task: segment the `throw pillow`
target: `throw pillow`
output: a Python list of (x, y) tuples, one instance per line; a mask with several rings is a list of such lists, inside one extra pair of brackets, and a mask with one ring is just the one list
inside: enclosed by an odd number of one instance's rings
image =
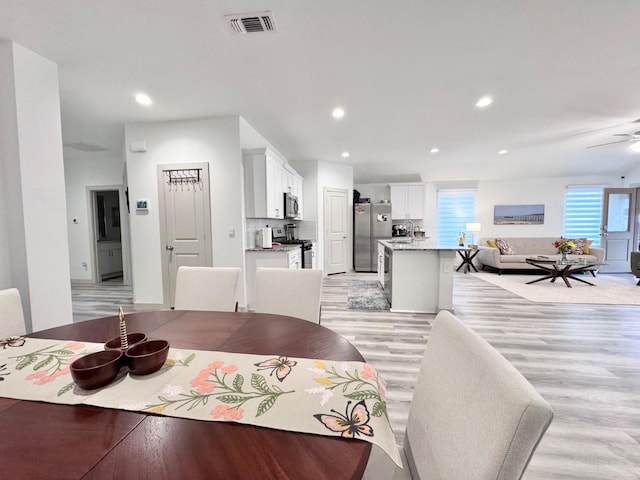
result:
[(486, 242), (488, 246), (494, 248), (498, 248), (498, 247), (495, 240), (493, 239), (487, 239)]
[(593, 242), (593, 240), (590, 240), (588, 239), (583, 249), (583, 254), (587, 255), (590, 254), (590, 247)]
[(512, 255), (515, 253), (513, 249), (507, 241), (503, 239), (500, 239), (496, 238), (495, 240), (496, 244), (500, 251), (502, 255)]
[(585, 254), (585, 247), (587, 243), (587, 239), (585, 238), (581, 238), (577, 239), (573, 239), (570, 241), (574, 241), (575, 247), (571, 249), (571, 250), (567, 253), (580, 255)]

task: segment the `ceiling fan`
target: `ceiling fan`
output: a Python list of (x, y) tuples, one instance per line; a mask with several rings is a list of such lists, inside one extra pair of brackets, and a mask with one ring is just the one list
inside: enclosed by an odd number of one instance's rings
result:
[[(640, 130), (634, 132), (626, 134), (622, 133), (613, 134), (613, 136), (622, 137), (629, 137), (624, 139), (605, 143), (588, 146), (585, 148), (591, 148), (603, 146), (620, 143), (629, 142), (635, 142), (640, 141)], [(640, 123), (640, 119), (639, 119), (631, 123)]]

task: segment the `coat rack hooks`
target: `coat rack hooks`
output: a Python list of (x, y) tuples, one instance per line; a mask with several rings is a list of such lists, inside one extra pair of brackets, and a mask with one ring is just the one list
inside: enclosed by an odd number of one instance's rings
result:
[(179, 184), (182, 190), (186, 184), (188, 191), (190, 185), (200, 184), (202, 189), (201, 167), (196, 169), (183, 169), (165, 170), (164, 172), (167, 177), (167, 184), (171, 189), (171, 186), (175, 186), (177, 190)]

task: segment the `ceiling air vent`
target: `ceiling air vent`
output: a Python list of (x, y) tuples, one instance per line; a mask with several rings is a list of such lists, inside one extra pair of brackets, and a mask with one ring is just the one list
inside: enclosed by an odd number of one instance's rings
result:
[(234, 33), (239, 34), (274, 32), (276, 31), (276, 27), (274, 18), (272, 12), (268, 11), (262, 11), (264, 12), (251, 13), (228, 15), (224, 17), (229, 23)]
[(109, 151), (110, 149), (99, 145), (87, 143), (87, 142), (80, 141), (75, 143), (67, 143), (63, 145), (66, 147), (78, 150), (85, 152), (96, 152)]

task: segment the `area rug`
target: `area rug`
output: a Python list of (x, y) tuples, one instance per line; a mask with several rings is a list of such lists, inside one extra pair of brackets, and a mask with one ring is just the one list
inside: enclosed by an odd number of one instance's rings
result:
[(475, 277), (502, 288), (533, 302), (542, 303), (608, 304), (623, 305), (640, 305), (640, 286), (636, 285), (637, 280), (631, 274), (599, 274), (594, 278), (590, 275), (580, 277), (596, 285), (590, 286), (574, 280), (569, 280), (572, 288), (568, 288), (560, 278), (553, 283), (547, 280), (532, 284), (525, 283), (537, 279), (536, 275), (499, 274), (486, 272), (471, 273)]
[(349, 281), (348, 286), (348, 296), (347, 309), (353, 309), (376, 310), (388, 310), (390, 307), (384, 295), (384, 293), (379, 282), (373, 281)]

